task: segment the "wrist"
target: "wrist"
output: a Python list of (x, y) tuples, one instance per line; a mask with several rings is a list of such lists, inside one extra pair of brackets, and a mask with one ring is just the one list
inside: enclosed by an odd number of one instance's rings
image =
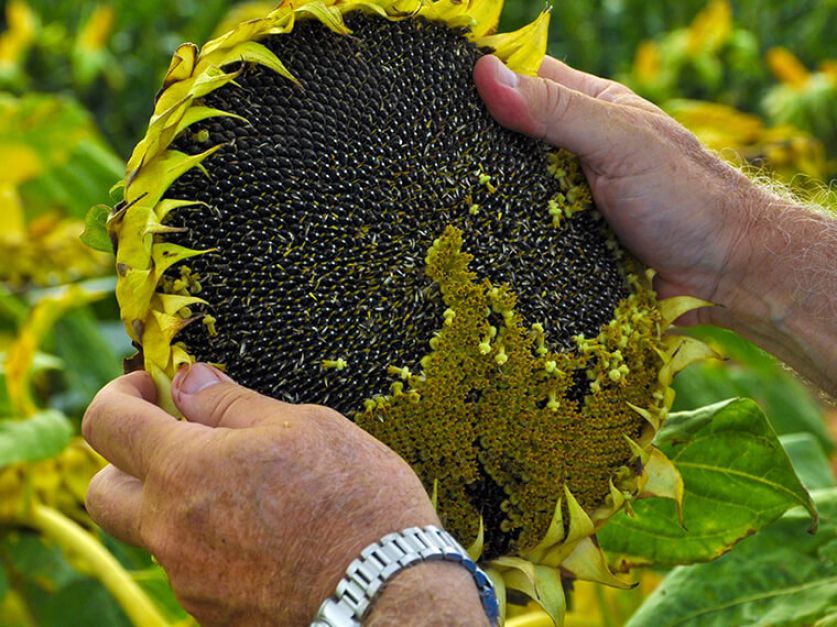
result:
[(833, 323), (835, 311), (833, 260), (837, 254), (837, 221), (834, 217), (776, 195), (749, 182), (739, 199), (738, 222), (735, 243), (711, 301), (718, 305), (704, 310), (701, 321), (732, 329), (775, 355), (822, 388), (834, 394), (837, 359), (833, 354), (834, 332)]
[[(368, 624), (371, 609), (376, 606), (375, 623), (384, 624), (394, 621), (401, 625), (406, 617), (415, 625), (450, 623), (449, 617), (468, 616), (468, 624), (487, 622), (496, 625), (499, 610), (492, 582), (468, 556), (465, 549), (447, 532), (435, 526), (413, 527), (389, 534), (366, 547), (350, 565), (334, 592), (320, 607), (311, 627), (360, 627), (361, 623)], [(432, 569), (416, 568), (439, 562), (455, 569)], [(387, 599), (381, 607), (380, 599), (385, 590)], [(480, 606), (472, 605), (475, 591)]]
[(488, 626), (488, 621), (472, 577), (461, 565), (447, 562), (425, 562), (399, 572), (384, 588), (373, 605), (364, 624), (368, 627), (406, 626), (415, 627), (429, 627), (437, 625)]
[[(296, 624), (307, 624), (325, 599), (334, 593), (349, 566), (365, 548), (390, 533), (396, 532), (411, 526), (441, 525), (434, 508), (419, 479), (405, 462), (381, 446), (382, 459), (367, 455), (355, 461), (355, 467), (376, 469), (353, 477), (337, 477), (339, 496), (333, 496), (319, 517), (316, 527), (300, 531), (303, 536), (297, 549), (288, 552), (298, 556), (299, 564), (296, 588), (299, 603)], [(317, 537), (316, 549), (312, 550), (306, 538)]]

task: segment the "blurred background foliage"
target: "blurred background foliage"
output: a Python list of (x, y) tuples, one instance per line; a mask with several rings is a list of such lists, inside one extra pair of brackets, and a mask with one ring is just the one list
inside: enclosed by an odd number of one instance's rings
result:
[[(0, 625), (108, 625), (189, 623), (166, 584), (165, 576), (148, 555), (106, 536), (88, 519), (82, 504), (87, 481), (103, 462), (77, 437), (80, 417), (96, 390), (121, 371), (121, 360), (131, 353), (113, 299), (112, 258), (83, 247), (78, 239), (90, 206), (113, 203), (108, 190), (122, 175), (124, 161), (144, 131), (156, 93), (174, 48), (184, 40), (201, 42), (231, 24), (271, 8), (272, 2), (239, 3), (228, 0), (7, 0), (0, 5)], [(671, 113), (725, 158), (788, 184), (805, 197), (837, 208), (837, 0), (683, 0), (673, 3), (632, 0), (564, 0), (554, 6), (549, 52), (582, 69), (621, 80)], [(761, 405), (809, 489), (833, 489), (835, 409), (771, 357), (730, 332), (710, 328), (691, 329), (726, 358), (694, 365), (678, 376), (676, 409), (690, 409), (735, 396), (750, 396)], [(645, 599), (658, 584), (666, 591), (697, 577), (720, 577), (730, 560), (793, 541), (778, 525), (763, 540), (760, 533), (717, 562), (721, 570), (703, 572), (704, 565), (634, 574), (642, 584), (628, 594), (579, 583), (573, 599), (568, 625), (621, 625), (645, 602), (644, 617), (654, 610)], [(507, 0), (502, 28), (514, 28), (532, 19), (543, 6), (530, 0)]]

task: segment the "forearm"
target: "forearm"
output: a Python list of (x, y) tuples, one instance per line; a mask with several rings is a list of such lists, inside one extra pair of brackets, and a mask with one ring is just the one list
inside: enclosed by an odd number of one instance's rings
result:
[(374, 604), (364, 624), (368, 627), (429, 627), (438, 625), (469, 626), (489, 625), (480, 601), (475, 583), (469, 572), (459, 564), (442, 562), (426, 562), (406, 569), (397, 575), (387, 584)]
[(705, 311), (707, 321), (734, 330), (776, 356), (831, 395), (837, 396), (837, 218), (823, 210), (818, 211), (781, 198), (766, 190), (754, 187), (743, 192), (746, 197), (737, 199), (746, 210), (739, 212), (747, 222), (713, 300), (719, 305)]

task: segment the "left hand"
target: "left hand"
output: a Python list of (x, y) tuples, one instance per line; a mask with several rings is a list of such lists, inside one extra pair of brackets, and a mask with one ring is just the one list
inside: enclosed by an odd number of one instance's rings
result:
[(179, 373), (172, 384), (175, 402), (189, 421), (178, 421), (156, 406), (156, 390), (148, 373), (136, 372), (117, 379), (99, 393), (84, 416), (83, 433), (92, 446), (112, 463), (93, 478), (86, 501), (91, 517), (113, 536), (151, 551), (166, 570), (182, 606), (203, 625), (258, 624), (304, 625), (310, 623), (321, 602), (332, 593), (348, 565), (365, 547), (388, 533), (408, 527), (440, 523), (419, 478), (393, 451), (332, 410), (314, 405), (291, 405), (267, 398), (237, 385), (216, 369), (200, 364)]

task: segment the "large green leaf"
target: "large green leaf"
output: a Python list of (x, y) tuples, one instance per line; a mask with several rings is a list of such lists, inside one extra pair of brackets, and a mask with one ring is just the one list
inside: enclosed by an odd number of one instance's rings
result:
[(53, 396), (53, 405), (71, 415), (76, 415), (87, 406), (99, 389), (109, 381), (122, 373), (120, 357), (115, 354), (112, 346), (100, 331), (100, 322), (94, 315), (90, 306), (70, 311), (57, 321), (54, 330), (54, 352), (67, 364), (62, 375), (66, 382), (65, 389), (61, 394)]
[(685, 491), (683, 510), (685, 526), (679, 525), (673, 500), (658, 498), (642, 499), (634, 505), (635, 518), (620, 513), (598, 533), (599, 541), (617, 566), (652, 564), (675, 565), (711, 560), (725, 553), (738, 541), (762, 528), (796, 505), (804, 505), (815, 517), (815, 510), (808, 494), (797, 477), (785, 451), (758, 405), (750, 399), (734, 399), (695, 411), (673, 413), (656, 436), (655, 443), (676, 465), (683, 476)]
[(22, 576), (40, 582), (42, 586), (55, 590), (67, 585), (82, 575), (71, 567), (58, 547), (52, 544), (48, 544), (34, 532), (13, 530), (3, 534), (0, 540), (0, 556), (5, 567), (11, 571), (11, 580), (15, 581)]
[(55, 545), (32, 532), (11, 531), (0, 542), (0, 556), (5, 566), (9, 569), (14, 587), (20, 592), (37, 624), (43, 627), (63, 627), (69, 625), (83, 625), (87, 627), (126, 627), (130, 625), (122, 610), (99, 581), (82, 572), (78, 562), (73, 562)]
[(58, 411), (46, 410), (24, 420), (16, 420), (8, 419), (0, 420), (0, 467), (15, 463), (37, 461), (50, 458), (61, 452), (69, 443), (73, 433), (72, 427), (66, 417)]
[(810, 433), (787, 434), (779, 438), (789, 457), (796, 472), (804, 486), (809, 490), (824, 489), (837, 485), (831, 466), (818, 440)]
[(834, 445), (825, 427), (822, 408), (803, 385), (773, 357), (753, 344), (730, 331), (714, 327), (701, 326), (689, 328), (689, 334), (711, 345), (715, 350), (729, 358), (728, 362), (707, 361), (692, 365), (678, 375), (673, 384), (677, 392), (674, 410), (688, 410), (708, 405), (733, 397), (751, 397), (759, 403), (776, 432), (782, 435), (806, 431), (815, 435), (827, 454), (834, 450)]
[(55, 591), (31, 585), (27, 586), (26, 595), (32, 613), (36, 618), (40, 627), (65, 627), (69, 625), (82, 625), (86, 627), (131, 627), (130, 622), (123, 611), (99, 581), (90, 577), (82, 577)]
[[(60, 210), (67, 216), (83, 218), (91, 205), (109, 201), (107, 190), (122, 175), (123, 164), (101, 138), (89, 112), (70, 97), (41, 94), (27, 94), (19, 98), (3, 93), (0, 97), (0, 147), (14, 155), (18, 162), (26, 160), (26, 171), (13, 173), (11, 180), (18, 188), (23, 199), (27, 218), (31, 219), (45, 213)], [(0, 178), (4, 177), (9, 172), (0, 172)]]
[(796, 508), (757, 535), (742, 542), (735, 550), (712, 563), (676, 568), (669, 574), (628, 623), (628, 627), (670, 627), (730, 625), (761, 625), (780, 626), (826, 624), (833, 625), (837, 619), (837, 487), (812, 493), (820, 514), (820, 531), (814, 536), (805, 533), (809, 515), (801, 508)]

